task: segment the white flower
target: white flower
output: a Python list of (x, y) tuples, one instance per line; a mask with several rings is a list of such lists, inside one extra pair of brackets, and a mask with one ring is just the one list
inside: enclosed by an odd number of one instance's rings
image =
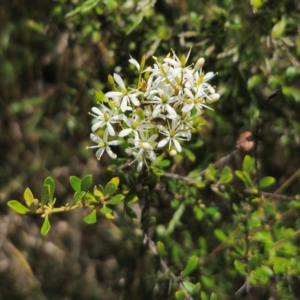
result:
[(96, 153), (96, 156), (99, 161), (104, 152), (106, 149), (106, 151), (110, 157), (114, 159), (118, 157), (117, 156), (116, 154), (112, 152), (111, 148), (108, 146), (115, 146), (120, 144), (122, 142), (118, 140), (110, 141), (108, 141), (108, 130), (105, 130), (103, 137), (103, 139), (96, 135), (92, 133), (90, 135), (91, 140), (98, 144), (97, 145), (88, 147), (87, 148), (91, 149), (95, 148), (99, 148)]
[(169, 149), (171, 148), (172, 142), (179, 153), (182, 149), (180, 144), (177, 140), (188, 140), (190, 136), (191, 135), (187, 132), (180, 131), (179, 122), (176, 120), (172, 120), (172, 125), (167, 127), (169, 128), (168, 129), (166, 128), (162, 125), (157, 125), (157, 127), (160, 131), (162, 134), (166, 136), (166, 138), (162, 139), (157, 145), (157, 147), (164, 147), (168, 142), (169, 144)]
[(127, 110), (132, 110), (131, 106), (130, 108), (130, 103), (132, 103), (136, 106), (137, 106), (141, 105), (137, 97), (140, 93), (141, 92), (136, 91), (136, 90), (131, 93), (127, 90), (124, 83), (122, 79), (118, 74), (114, 73), (114, 80), (116, 81), (119, 86), (121, 91), (112, 91), (105, 94), (106, 98), (122, 97), (120, 109), (124, 112)]
[(200, 97), (203, 96), (204, 96), (202, 91), (200, 86), (197, 90), (194, 96), (190, 89), (184, 88), (185, 96), (183, 97), (185, 105), (183, 106), (182, 111), (183, 113), (191, 111), (195, 106), (196, 108), (199, 113), (203, 106), (204, 107), (205, 107), (212, 110), (211, 108), (204, 104), (204, 99)]
[(158, 134), (154, 134), (149, 137), (148, 138), (148, 133), (143, 131), (140, 131), (138, 136), (136, 136), (133, 140), (132, 138), (128, 139), (129, 143), (134, 144), (134, 147), (127, 149), (126, 150), (127, 153), (135, 156), (135, 158), (131, 163), (131, 164), (136, 161), (138, 162), (137, 170), (139, 173), (142, 169), (144, 163), (145, 163), (148, 169), (147, 159), (153, 161), (151, 162), (156, 162), (156, 155), (154, 151), (155, 146), (156, 147), (157, 143), (154, 141), (158, 138)]
[(115, 136), (115, 131), (112, 124), (114, 124), (121, 120), (125, 120), (126, 119), (125, 115), (119, 114), (114, 110), (109, 109), (109, 108), (102, 104), (101, 107), (100, 105), (101, 110), (95, 107), (92, 107), (92, 111), (96, 114), (89, 113), (93, 116), (98, 120), (91, 128), (94, 133), (97, 129), (106, 125), (107, 127), (108, 132), (111, 136)]
[[(176, 102), (177, 98), (177, 96), (173, 96), (174, 91), (173, 90), (171, 86), (166, 84), (162, 83), (158, 85), (157, 90), (152, 91), (150, 96), (149, 97), (150, 101), (147, 101), (147, 102), (156, 104), (152, 114), (154, 119), (155, 118), (162, 112), (163, 114), (166, 110), (168, 113), (167, 117), (171, 119), (177, 118), (177, 114), (173, 107), (169, 104)], [(159, 96), (154, 95), (152, 94), (159, 93)]]
[(128, 135), (132, 132), (135, 136), (138, 135), (138, 131), (142, 131), (153, 128), (154, 126), (152, 123), (148, 122), (145, 120), (140, 119), (140, 117), (135, 113), (132, 118), (127, 118), (125, 121), (126, 125), (127, 123), (128, 128), (122, 130), (119, 134), (120, 137), (123, 137)]

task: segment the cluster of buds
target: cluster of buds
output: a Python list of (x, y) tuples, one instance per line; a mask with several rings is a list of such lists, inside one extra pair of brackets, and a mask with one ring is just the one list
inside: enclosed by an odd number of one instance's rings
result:
[[(138, 84), (131, 87), (126, 87), (121, 77), (117, 74), (107, 77), (114, 90), (103, 94), (100, 90), (100, 100), (99, 107), (93, 107), (91, 114), (95, 119), (90, 136), (92, 141), (98, 144), (87, 148), (98, 148), (96, 156), (99, 160), (105, 151), (112, 158), (117, 158), (116, 154), (112, 151), (110, 146), (120, 145), (125, 139), (128, 145), (126, 152), (135, 157), (132, 162), (137, 162), (137, 171), (141, 171), (145, 165), (148, 169), (149, 162), (157, 162), (156, 158), (159, 149), (166, 147), (172, 157), (183, 150), (179, 141), (190, 141), (193, 127), (199, 124), (199, 119), (205, 109), (212, 109), (207, 105), (219, 100), (220, 96), (208, 82), (215, 75), (212, 71), (205, 74), (202, 69), (205, 59), (200, 57), (195, 65), (187, 65), (191, 49), (187, 55), (179, 59), (172, 50), (173, 55), (168, 54), (161, 63), (154, 57), (155, 62), (153, 66), (145, 68), (145, 56), (139, 64), (135, 59), (130, 58), (129, 62), (133, 64), (139, 72)], [(101, 137), (96, 133), (102, 129)]]

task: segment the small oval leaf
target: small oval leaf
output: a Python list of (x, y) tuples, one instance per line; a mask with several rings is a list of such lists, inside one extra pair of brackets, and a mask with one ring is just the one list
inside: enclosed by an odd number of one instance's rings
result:
[(217, 295), (214, 293), (212, 293), (210, 297), (210, 300), (217, 300)]
[(246, 172), (250, 174), (250, 173), (252, 170), (254, 166), (254, 162), (252, 158), (248, 155), (246, 155), (243, 161), (243, 171)]
[(29, 207), (34, 200), (34, 197), (30, 189), (29, 190), (28, 186), (24, 192), (24, 199), (26, 203), (27, 206)]
[(84, 221), (88, 224), (93, 224), (97, 222), (96, 209), (94, 209), (91, 213), (84, 218)]
[(121, 194), (119, 194), (115, 196), (106, 202), (108, 203), (106, 204), (116, 205), (120, 203), (124, 198), (125, 197)]
[(103, 206), (100, 210), (100, 212), (106, 215), (107, 214), (111, 214), (112, 213), (112, 209), (108, 208), (107, 206)]
[(92, 175), (88, 175), (84, 177), (81, 183), (81, 191), (83, 191), (88, 192), (92, 184)]
[(71, 176), (70, 179), (70, 183), (72, 187), (75, 192), (80, 192), (81, 190), (81, 184), (82, 180), (76, 176)]
[(176, 300), (185, 300), (186, 299), (186, 295), (184, 291), (180, 290), (175, 293)]
[(74, 196), (73, 203), (72, 201), (72, 206), (76, 205), (84, 196), (86, 193), (87, 192), (81, 191), (80, 192), (76, 192)]
[(220, 229), (215, 229), (214, 232), (215, 236), (221, 241), (227, 240), (226, 239), (227, 237), (226, 236), (222, 230)]
[(44, 184), (42, 190), (41, 201), (42, 205), (48, 204), (50, 200), (50, 186), (46, 184)]
[(189, 260), (182, 274), (182, 277), (184, 277), (190, 274), (196, 267), (198, 263), (198, 258), (196, 256), (192, 256)]
[(54, 195), (55, 187), (55, 183), (52, 177), (47, 177), (44, 182), (44, 185), (49, 185), (49, 200), (52, 204)]
[(31, 211), (19, 202), (20, 201), (14, 200), (10, 200), (7, 204), (14, 210), (18, 213), (21, 214), (25, 214)]
[(46, 235), (49, 231), (51, 227), (48, 217), (48, 215), (47, 215), (44, 220), (44, 222), (42, 226), (41, 231), (40, 231), (42, 235)]
[(120, 178), (116, 177), (114, 178), (107, 183), (105, 187), (105, 191), (104, 191), (106, 196), (109, 196), (116, 192), (117, 189), (119, 184), (119, 179)]
[(275, 24), (272, 30), (272, 38), (277, 38), (281, 37), (284, 33), (286, 25), (286, 22), (284, 16), (280, 21)]
[(165, 252), (165, 248), (163, 243), (160, 241), (158, 241), (157, 244), (157, 248), (158, 254), (161, 256), (159, 257), (163, 257)]
[(270, 176), (265, 176), (267, 177), (262, 178), (259, 183), (259, 187), (262, 188), (266, 188), (274, 184), (275, 183), (275, 179), (274, 178)]
[(183, 285), (189, 294), (192, 294), (193, 289), (194, 291), (195, 285), (193, 283), (189, 282), (182, 282)]

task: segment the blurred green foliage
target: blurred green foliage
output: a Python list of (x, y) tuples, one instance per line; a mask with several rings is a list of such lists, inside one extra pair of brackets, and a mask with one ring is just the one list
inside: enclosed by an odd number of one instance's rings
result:
[[(299, 252), (299, 198), (300, 134), (300, 38), (299, 34), (300, 12), (298, 1), (237, 1), (219, 0), (207, 1), (167, 0), (158, 1), (78, 0), (37, 1), (16, 0), (3, 2), (0, 11), (0, 141), (1, 145), (0, 182), (1, 224), (0, 299), (185, 299), (187, 290), (194, 299), (296, 299), (299, 294), (300, 257)], [(124, 164), (125, 160), (111, 161), (104, 156), (98, 164), (91, 151), (86, 151), (91, 121), (87, 113), (97, 102), (96, 89), (109, 90), (107, 76), (117, 71), (125, 81), (137, 71), (128, 64), (129, 55), (139, 60), (145, 53), (149, 65), (153, 63), (152, 56), (162, 57), (172, 48), (179, 54), (186, 54), (192, 46), (192, 63), (202, 56), (206, 59), (205, 69), (219, 72), (214, 81), (221, 98), (206, 116), (206, 124), (196, 131), (192, 140), (171, 162), (162, 160), (152, 176), (145, 177), (143, 183), (150, 190), (143, 190), (136, 174), (129, 177), (127, 171), (113, 171), (114, 167)], [(93, 211), (81, 210), (50, 216), (51, 230), (46, 237), (40, 235), (40, 227), (45, 234), (50, 224), (33, 215), (20, 216), (9, 210), (6, 204), (10, 199), (21, 199), (27, 186), (35, 195), (47, 195), (46, 202), (53, 198), (52, 182), (43, 180), (49, 176), (54, 177), (56, 204), (60, 206), (81, 200), (81, 194), (75, 199), (69, 181), (70, 176), (84, 177), (93, 173), (93, 183), (105, 185), (115, 176), (120, 178), (120, 188), (123, 193), (133, 184), (125, 198), (126, 210), (117, 204), (113, 221)], [(281, 94), (270, 101), (262, 113), (258, 151), (260, 183), (257, 187), (253, 158), (240, 154), (224, 168), (216, 168), (211, 164), (200, 181), (198, 175), (210, 164), (232, 151), (239, 134), (245, 131), (254, 132), (259, 109), (268, 96), (280, 88)], [(145, 242), (143, 233), (145, 229), (156, 243), (159, 254), (168, 264), (169, 271), (164, 270)], [(164, 171), (188, 176), (195, 181), (186, 181), (164, 176)], [(256, 195), (259, 191), (284, 193), (288, 198)], [(170, 272), (176, 275), (183, 288), (170, 278)], [(28, 206), (34, 200), (27, 191), (25, 199)], [(94, 225), (84, 225), (83, 218), (89, 223)], [(147, 224), (143, 215), (150, 217)], [(24, 213), (29, 209), (19, 207)], [(159, 181), (160, 189), (154, 188)]]

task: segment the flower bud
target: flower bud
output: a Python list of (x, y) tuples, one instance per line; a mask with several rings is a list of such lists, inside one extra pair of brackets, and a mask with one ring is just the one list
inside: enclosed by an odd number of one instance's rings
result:
[(194, 70), (196, 71), (200, 70), (203, 66), (205, 62), (205, 60), (202, 56), (201, 58), (199, 58), (195, 65)]
[(109, 74), (108, 77), (108, 82), (112, 85), (116, 84), (115, 83), (113, 78), (112, 75)]
[(147, 142), (143, 142), (141, 145), (141, 147), (145, 150), (151, 150), (152, 148), (151, 144)]
[(169, 153), (171, 157), (175, 156), (177, 153), (178, 152), (174, 149), (172, 149)]
[(216, 93), (215, 93), (211, 95), (210, 94), (209, 98), (206, 99), (206, 103), (210, 104), (219, 100), (220, 99), (220, 95)]

